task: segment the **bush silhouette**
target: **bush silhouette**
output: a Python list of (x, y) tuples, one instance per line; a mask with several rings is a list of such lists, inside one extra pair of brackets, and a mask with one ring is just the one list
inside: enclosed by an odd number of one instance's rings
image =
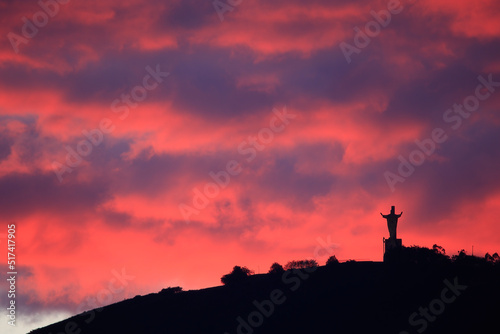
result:
[(179, 286), (175, 286), (177, 287), (170, 287), (162, 289), (159, 293), (162, 294), (173, 294), (177, 293), (182, 292), (183, 288)]
[(280, 274), (284, 272), (284, 268), (278, 263), (276, 262), (272, 264), (268, 272), (270, 274)]
[(318, 265), (317, 261), (315, 260), (301, 260), (297, 261), (291, 261), (286, 264), (284, 268), (285, 270), (296, 269), (300, 269), (312, 267), (317, 267)]
[(234, 266), (232, 272), (221, 277), (221, 282), (225, 285), (229, 285), (243, 281), (249, 276), (255, 273), (246, 267)]

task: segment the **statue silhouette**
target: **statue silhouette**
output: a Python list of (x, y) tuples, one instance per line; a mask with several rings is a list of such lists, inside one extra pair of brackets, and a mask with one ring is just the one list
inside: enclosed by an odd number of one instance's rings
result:
[(395, 214), (395, 206), (391, 206), (391, 210), (390, 214), (386, 215), (381, 214), (383, 218), (387, 219), (387, 223), (390, 236), (390, 239), (396, 239), (396, 233), (398, 218), (401, 217), (401, 216), (403, 212), (402, 211), (399, 215)]

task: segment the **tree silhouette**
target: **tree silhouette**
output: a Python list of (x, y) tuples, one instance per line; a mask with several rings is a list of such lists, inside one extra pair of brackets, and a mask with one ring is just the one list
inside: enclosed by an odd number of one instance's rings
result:
[(392, 262), (402, 263), (423, 264), (440, 264), (449, 263), (450, 261), (449, 257), (445, 253), (444, 249), (440, 246), (434, 245), (432, 249), (426, 247), (422, 247), (414, 245), (409, 247), (404, 246), (399, 250), (386, 251), (386, 252), (383, 258)]
[(276, 262), (272, 264), (268, 272), (268, 273), (273, 274), (280, 274), (284, 272), (284, 268), (278, 263)]
[(221, 282), (225, 285), (229, 285), (243, 281), (249, 276), (255, 273), (246, 267), (234, 266), (232, 272), (221, 277)]
[[(463, 249), (456, 255), (452, 256), (452, 261), (455, 263), (462, 265), (467, 265), (480, 266), (485, 264), (489, 262), (489, 254), (485, 254), (485, 257), (483, 258), (471, 255), (467, 255), (465, 250)], [(490, 257), (493, 259), (495, 257), (495, 253), (494, 255)], [(497, 257), (498, 259), (498, 255), (497, 253)]]
[(335, 265), (339, 263), (339, 262), (335, 255), (333, 255), (329, 257), (326, 262), (326, 265), (329, 266)]
[[(486, 253), (485, 256), (485, 261), (488, 263), (492, 264), (496, 264), (498, 262), (496, 262), (494, 257), (488, 253)], [(498, 258), (498, 254), (496, 252), (494, 255), (496, 254)]]
[(467, 254), (466, 256), (466, 251), (463, 249), (459, 251), (457, 255), (453, 255), (452, 258), (453, 262), (462, 263), (466, 262)]
[(436, 244), (434, 244), (432, 249), (434, 250), (434, 252), (438, 253), (436, 254), (446, 255), (445, 249), (442, 247)]
[(500, 255), (499, 257), (498, 253), (495, 252), (492, 256), (493, 262), (496, 264), (500, 264)]

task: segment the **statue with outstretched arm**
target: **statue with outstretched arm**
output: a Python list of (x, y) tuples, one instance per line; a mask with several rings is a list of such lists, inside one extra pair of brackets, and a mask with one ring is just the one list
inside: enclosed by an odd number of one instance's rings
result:
[(390, 214), (386, 215), (380, 213), (383, 218), (387, 219), (387, 223), (390, 236), (391, 239), (396, 239), (396, 234), (398, 218), (400, 218), (401, 217), (403, 212), (402, 211), (399, 215), (395, 214), (395, 206), (391, 206), (391, 210)]

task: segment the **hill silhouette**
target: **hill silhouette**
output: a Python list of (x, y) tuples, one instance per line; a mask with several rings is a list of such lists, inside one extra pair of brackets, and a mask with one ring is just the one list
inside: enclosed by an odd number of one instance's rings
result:
[(85, 333), (201, 333), (237, 334), (268, 333), (401, 333), (500, 333), (498, 318), (500, 310), (500, 266), (489, 260), (467, 256), (464, 252), (450, 259), (438, 249), (428, 249), (414, 246), (405, 248), (399, 262), (354, 262), (339, 263), (331, 260), (327, 266), (301, 268), (243, 277), (226, 285), (198, 290), (184, 291), (179, 287), (164, 289), (157, 293), (136, 297), (72, 317), (67, 320), (30, 332), (34, 334)]

